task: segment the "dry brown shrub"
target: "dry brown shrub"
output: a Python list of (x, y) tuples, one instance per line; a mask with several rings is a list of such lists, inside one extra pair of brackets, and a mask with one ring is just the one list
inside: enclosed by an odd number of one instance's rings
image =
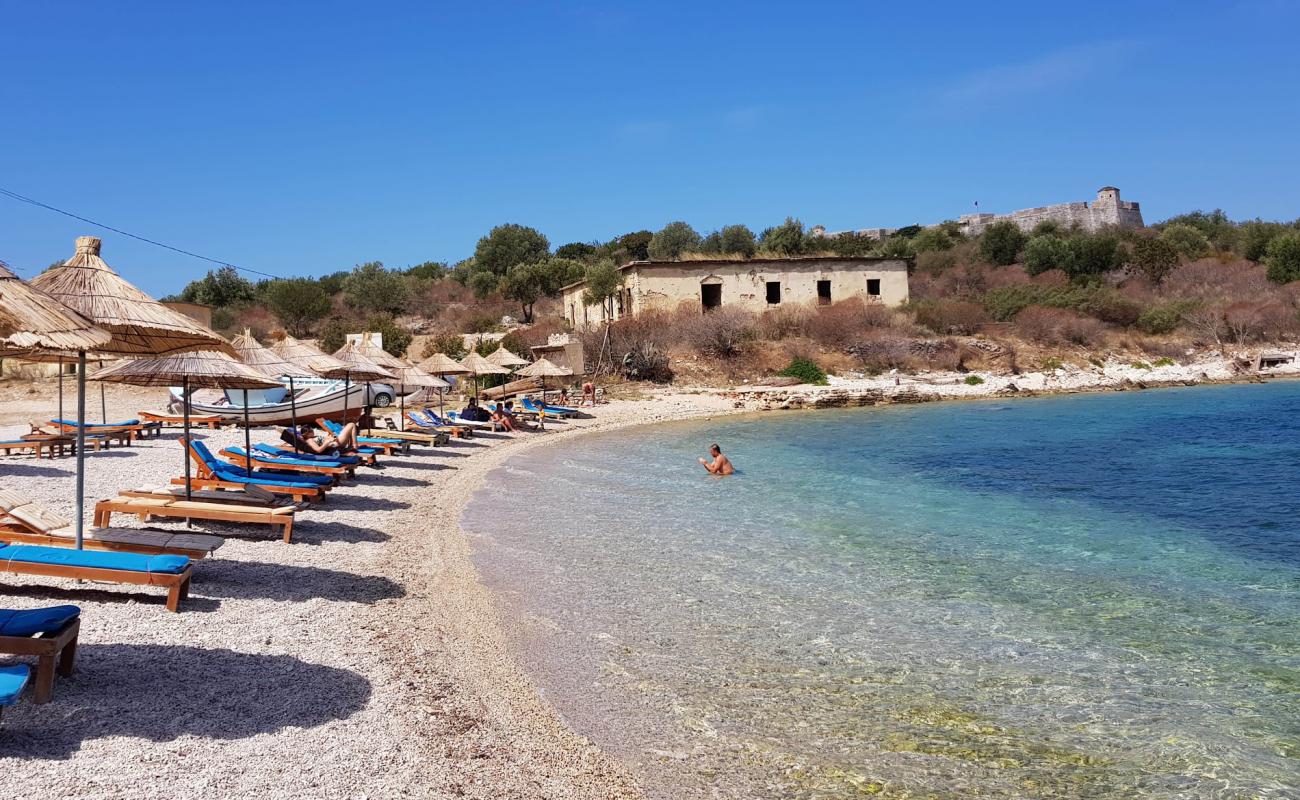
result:
[(737, 356), (746, 344), (756, 338), (758, 331), (758, 315), (733, 307), (722, 306), (705, 313), (678, 315), (674, 326), (683, 341), (699, 354), (725, 359)]
[(1070, 284), (1070, 280), (1064, 271), (1057, 269), (1052, 269), (1031, 277), (1030, 282), (1035, 285), (1053, 287), (1063, 287)]
[(1169, 299), (1192, 299), (1230, 303), (1239, 301), (1260, 300), (1280, 296), (1278, 288), (1267, 280), (1266, 268), (1243, 259), (1226, 264), (1212, 258), (1207, 258), (1181, 265), (1173, 270), (1165, 279), (1162, 285), (1162, 294)]
[(830, 305), (817, 308), (807, 322), (807, 331), (809, 336), (823, 346), (833, 348), (841, 348), (859, 338), (867, 329), (892, 327), (895, 320), (895, 313), (883, 305), (864, 302), (861, 298), (853, 297)]
[(918, 303), (915, 308), (916, 322), (939, 334), (972, 334), (991, 319), (981, 304), (963, 300), (939, 299)]
[(858, 359), (865, 371), (877, 373), (892, 369), (907, 370), (913, 366), (914, 360), (912, 355), (911, 340), (884, 332), (873, 331), (859, 341), (850, 345), (846, 350)]
[(557, 317), (538, 318), (536, 323), (529, 327), (516, 329), (512, 334), (525, 348), (529, 348), (546, 344), (551, 335), (562, 333), (566, 331), (567, 327), (564, 321)]
[(1045, 345), (1056, 345), (1069, 343), (1087, 346), (1096, 344), (1101, 340), (1104, 330), (1103, 324), (1096, 319), (1065, 309), (1033, 305), (1022, 310), (1015, 318), (1015, 327), (1023, 338)]
[(785, 304), (766, 311), (760, 318), (760, 334), (764, 339), (775, 340), (808, 336), (809, 323), (814, 313), (813, 309), (805, 304)]

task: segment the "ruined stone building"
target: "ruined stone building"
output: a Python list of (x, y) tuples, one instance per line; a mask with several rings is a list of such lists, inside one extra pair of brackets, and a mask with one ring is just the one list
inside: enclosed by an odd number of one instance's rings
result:
[[(892, 306), (908, 301), (908, 265), (905, 259), (817, 257), (790, 257), (741, 260), (635, 261), (622, 266), (623, 286), (609, 309), (612, 321), (653, 308), (673, 311), (684, 303), (704, 311), (720, 307), (735, 307), (758, 312), (789, 304), (826, 304), (851, 297)], [(585, 281), (565, 286), (561, 291), (564, 317), (575, 328), (581, 329), (605, 322), (606, 309), (600, 305), (588, 306), (584, 302)]]
[[(1077, 226), (1086, 231), (1093, 232), (1108, 226), (1132, 228), (1143, 226), (1139, 203), (1121, 200), (1119, 188), (1108, 186), (1100, 188), (1093, 202), (1079, 201), (1019, 210), (1006, 214), (979, 213), (959, 216), (958, 223), (963, 233), (969, 236), (979, 235), (992, 223), (1005, 220), (1011, 221), (1027, 232), (1042, 221), (1053, 221), (1066, 228)], [(868, 228), (851, 231), (827, 232), (823, 226), (814, 226), (810, 231), (810, 236), (832, 238), (848, 234), (855, 234), (880, 240), (895, 232), (894, 228)]]

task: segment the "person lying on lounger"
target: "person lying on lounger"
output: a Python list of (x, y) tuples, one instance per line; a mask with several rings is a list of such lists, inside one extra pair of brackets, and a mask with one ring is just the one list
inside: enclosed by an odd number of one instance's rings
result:
[(702, 458), (698, 459), (699, 463), (710, 473), (716, 475), (730, 475), (734, 473), (734, 467), (728, 458), (723, 455), (719, 445), (715, 443), (711, 445), (709, 453), (712, 457), (712, 461)]
[(319, 431), (309, 424), (301, 425), (299, 431), (299, 445), (305, 448), (312, 453), (319, 455), (330, 455), (351, 454), (357, 452), (357, 429), (355, 423), (346, 423), (336, 436), (327, 432)]

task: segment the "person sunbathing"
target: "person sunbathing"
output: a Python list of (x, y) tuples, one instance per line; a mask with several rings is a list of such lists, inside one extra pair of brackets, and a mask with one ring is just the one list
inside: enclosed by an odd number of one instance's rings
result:
[(342, 428), (337, 436), (327, 432), (321, 432), (319, 436), (313, 426), (306, 424), (300, 426), (298, 433), (298, 444), (309, 452), (319, 455), (337, 455), (357, 452), (357, 428), (355, 423), (346, 423)]
[(718, 444), (714, 443), (710, 448), (711, 461), (701, 457), (697, 460), (710, 473), (716, 475), (730, 475), (734, 473), (734, 467), (728, 458), (724, 456)]

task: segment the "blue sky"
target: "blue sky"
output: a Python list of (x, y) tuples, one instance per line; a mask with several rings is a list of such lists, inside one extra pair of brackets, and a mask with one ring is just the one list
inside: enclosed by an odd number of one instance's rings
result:
[[(973, 210), (999, 211), (1090, 197), (1103, 184), (1115, 184), (1154, 221), (1189, 209), (1221, 207), (1237, 217), (1291, 218), (1300, 215), (1300, 50), (1295, 41), (1300, 5), (1290, 1), (1087, 3), (1059, 12), (1046, 3), (877, 4), (867, 3), (387, 3), (368, 6), (349, 3), (40, 3), (0, 0), (0, 186), (138, 234), (275, 275), (322, 274), (375, 258), (391, 266), (464, 258), (492, 225), (511, 221), (538, 227), (555, 243), (605, 238), (683, 218), (702, 231), (740, 221), (758, 230), (791, 215), (835, 229), (937, 221)], [(27, 276), (70, 254), (76, 234), (103, 234), (106, 259), (137, 284), (158, 295), (174, 291), (212, 266), (0, 197), (0, 257)]]

